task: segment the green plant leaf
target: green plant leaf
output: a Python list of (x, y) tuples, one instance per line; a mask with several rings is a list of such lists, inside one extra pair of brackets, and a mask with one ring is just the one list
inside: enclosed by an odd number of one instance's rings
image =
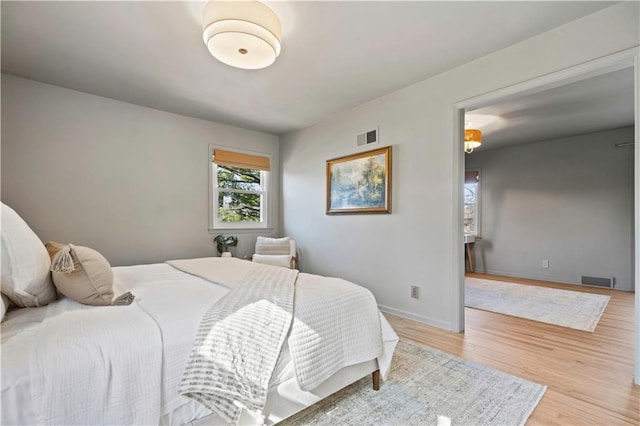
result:
[(221, 254), (224, 252), (228, 251), (228, 247), (237, 246), (238, 242), (237, 237), (233, 236), (226, 236), (223, 234), (218, 234), (213, 240), (214, 243), (216, 243), (217, 251)]

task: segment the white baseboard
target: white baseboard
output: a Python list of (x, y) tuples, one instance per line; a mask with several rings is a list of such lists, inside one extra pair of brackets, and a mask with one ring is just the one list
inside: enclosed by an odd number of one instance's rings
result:
[(529, 279), (550, 282), (565, 284), (580, 285), (580, 283), (572, 282), (556, 278), (552, 276), (547, 276), (535, 274), (522, 274), (514, 273), (509, 271), (489, 270), (475, 270), (475, 272), (487, 274), (492, 275), (498, 275), (506, 277)]
[(425, 324), (431, 326), (443, 329), (449, 331), (453, 331), (451, 322), (443, 321), (429, 317), (398, 309), (382, 305), (378, 305), (381, 312), (390, 314)]
[(634, 292), (635, 290), (633, 286), (629, 286), (616, 282), (616, 286), (612, 288), (597, 286), (592, 286), (571, 281), (555, 278), (552, 276), (547, 276), (535, 274), (520, 274), (511, 272), (495, 270), (487, 270), (477, 269), (473, 272), (492, 275), (497, 275), (505, 277), (528, 279), (556, 283), (571, 285), (581, 287), (590, 287), (614, 290), (621, 291)]

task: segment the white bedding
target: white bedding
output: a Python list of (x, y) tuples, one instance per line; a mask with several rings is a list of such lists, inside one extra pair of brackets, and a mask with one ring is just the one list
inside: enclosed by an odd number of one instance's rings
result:
[[(221, 299), (208, 309), (199, 326), (193, 348), (182, 378), (180, 393), (198, 401), (215, 412), (228, 423), (237, 424), (244, 408), (261, 414), (266, 404), (270, 381), (290, 329), (293, 316), (295, 286), (298, 270), (264, 265), (256, 269)], [(229, 259), (221, 258), (220, 262), (227, 263)], [(249, 262), (237, 261), (245, 265)], [(220, 265), (212, 264), (213, 268)]]
[(382, 377), (386, 379), (388, 371), (386, 358), (390, 358), (390, 354), (385, 354), (381, 330), (380, 314), (374, 297), (369, 290), (341, 279), (301, 273), (296, 284), (296, 311), (289, 342), (292, 351), (297, 378), (302, 390), (310, 390), (315, 388), (336, 372), (342, 368), (372, 359), (377, 359)]
[[(117, 424), (147, 424), (154, 421), (160, 408), (160, 379), (156, 373), (161, 367), (161, 342), (158, 327), (149, 316), (136, 305), (116, 307), (109, 312), (105, 310), (96, 311), (65, 298), (41, 308), (29, 308), (13, 310), (2, 325), (2, 424), (96, 424), (96, 413), (100, 413), (104, 423)], [(68, 401), (74, 401), (77, 409), (69, 409)]]
[(160, 379), (158, 373), (162, 367), (162, 343), (159, 330), (153, 319), (136, 304), (125, 306), (110, 306), (105, 309), (98, 309), (64, 298), (46, 306), (46, 315), (35, 334), (33, 344), (29, 352), (30, 384), (36, 424), (49, 425), (65, 424), (80, 425), (103, 424), (151, 424), (156, 423), (161, 404)]
[[(207, 410), (178, 394), (178, 386), (195, 337), (195, 332), (205, 311), (228, 291), (225, 287), (213, 284), (203, 279), (183, 273), (166, 264), (155, 264), (113, 268), (116, 282), (121, 291), (129, 290), (136, 295), (136, 303), (153, 319), (161, 333), (162, 345), (162, 374), (160, 387), (161, 423), (184, 424), (208, 414)], [(2, 323), (2, 411), (0, 420), (2, 424), (39, 424), (31, 407), (33, 384), (29, 379), (29, 362), (25, 354), (32, 350), (34, 338), (41, 329), (47, 307), (12, 310)], [(293, 365), (288, 347), (285, 346), (272, 378), (270, 388), (275, 391), (279, 384), (295, 382)], [(382, 317), (382, 327), (386, 334), (385, 350), (388, 355), (384, 362), (389, 363), (397, 337)], [(98, 312), (114, 307), (90, 307), (87, 312)]]
[[(222, 287), (183, 273), (165, 264), (154, 264), (112, 268), (119, 289), (132, 291), (136, 296), (136, 304), (152, 318), (161, 332), (162, 348), (159, 352), (162, 357), (162, 377), (156, 388), (160, 398), (160, 415), (170, 413), (190, 400), (177, 394), (183, 369), (194, 339), (196, 330), (202, 315), (212, 302), (223, 296), (228, 290)], [(2, 323), (2, 424), (40, 424), (32, 407), (33, 384), (30, 380), (29, 357), (24, 355), (33, 351), (33, 342), (40, 331), (48, 307), (12, 310)], [(114, 307), (90, 307), (85, 311), (99, 313)], [(193, 418), (174, 419), (178, 423), (186, 423)]]
[[(375, 358), (384, 359), (384, 353), (381, 332), (380, 316), (375, 299), (369, 290), (342, 279), (310, 274), (300, 273), (295, 282), (295, 316), (288, 341), (291, 349), (298, 381), (303, 390), (311, 390), (342, 368)], [(211, 281), (235, 288), (248, 277), (259, 270), (268, 270), (267, 267), (233, 258), (200, 258), (166, 262), (178, 269)], [(386, 378), (387, 370), (387, 362), (380, 362), (382, 378)]]

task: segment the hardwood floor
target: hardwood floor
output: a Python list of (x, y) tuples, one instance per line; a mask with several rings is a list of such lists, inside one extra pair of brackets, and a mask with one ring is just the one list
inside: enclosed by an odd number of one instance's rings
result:
[(634, 316), (634, 293), (480, 274), (467, 273), (467, 276), (609, 295), (611, 299), (594, 333), (586, 332), (465, 307), (466, 327), (465, 333), (453, 333), (388, 314), (385, 315), (397, 333), (401, 336), (481, 364), (548, 386), (548, 390), (526, 425), (640, 425), (640, 386), (633, 384)]

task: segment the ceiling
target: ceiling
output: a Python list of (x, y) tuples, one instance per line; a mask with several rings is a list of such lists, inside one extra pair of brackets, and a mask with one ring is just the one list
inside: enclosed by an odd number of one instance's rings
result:
[(466, 112), (465, 121), (483, 132), (483, 150), (513, 145), (547, 140), (634, 125), (634, 76), (633, 67), (605, 74), (515, 99), (490, 105)]
[(306, 127), (333, 115), (609, 6), (611, 2), (289, 2), (267, 2), (280, 17), (283, 29), (282, 53), (273, 66), (260, 70), (240, 70), (220, 63), (208, 53), (201, 36), (201, 12), (205, 2), (19, 2), (1, 1), (2, 71), (9, 74), (167, 111), (276, 134)]

